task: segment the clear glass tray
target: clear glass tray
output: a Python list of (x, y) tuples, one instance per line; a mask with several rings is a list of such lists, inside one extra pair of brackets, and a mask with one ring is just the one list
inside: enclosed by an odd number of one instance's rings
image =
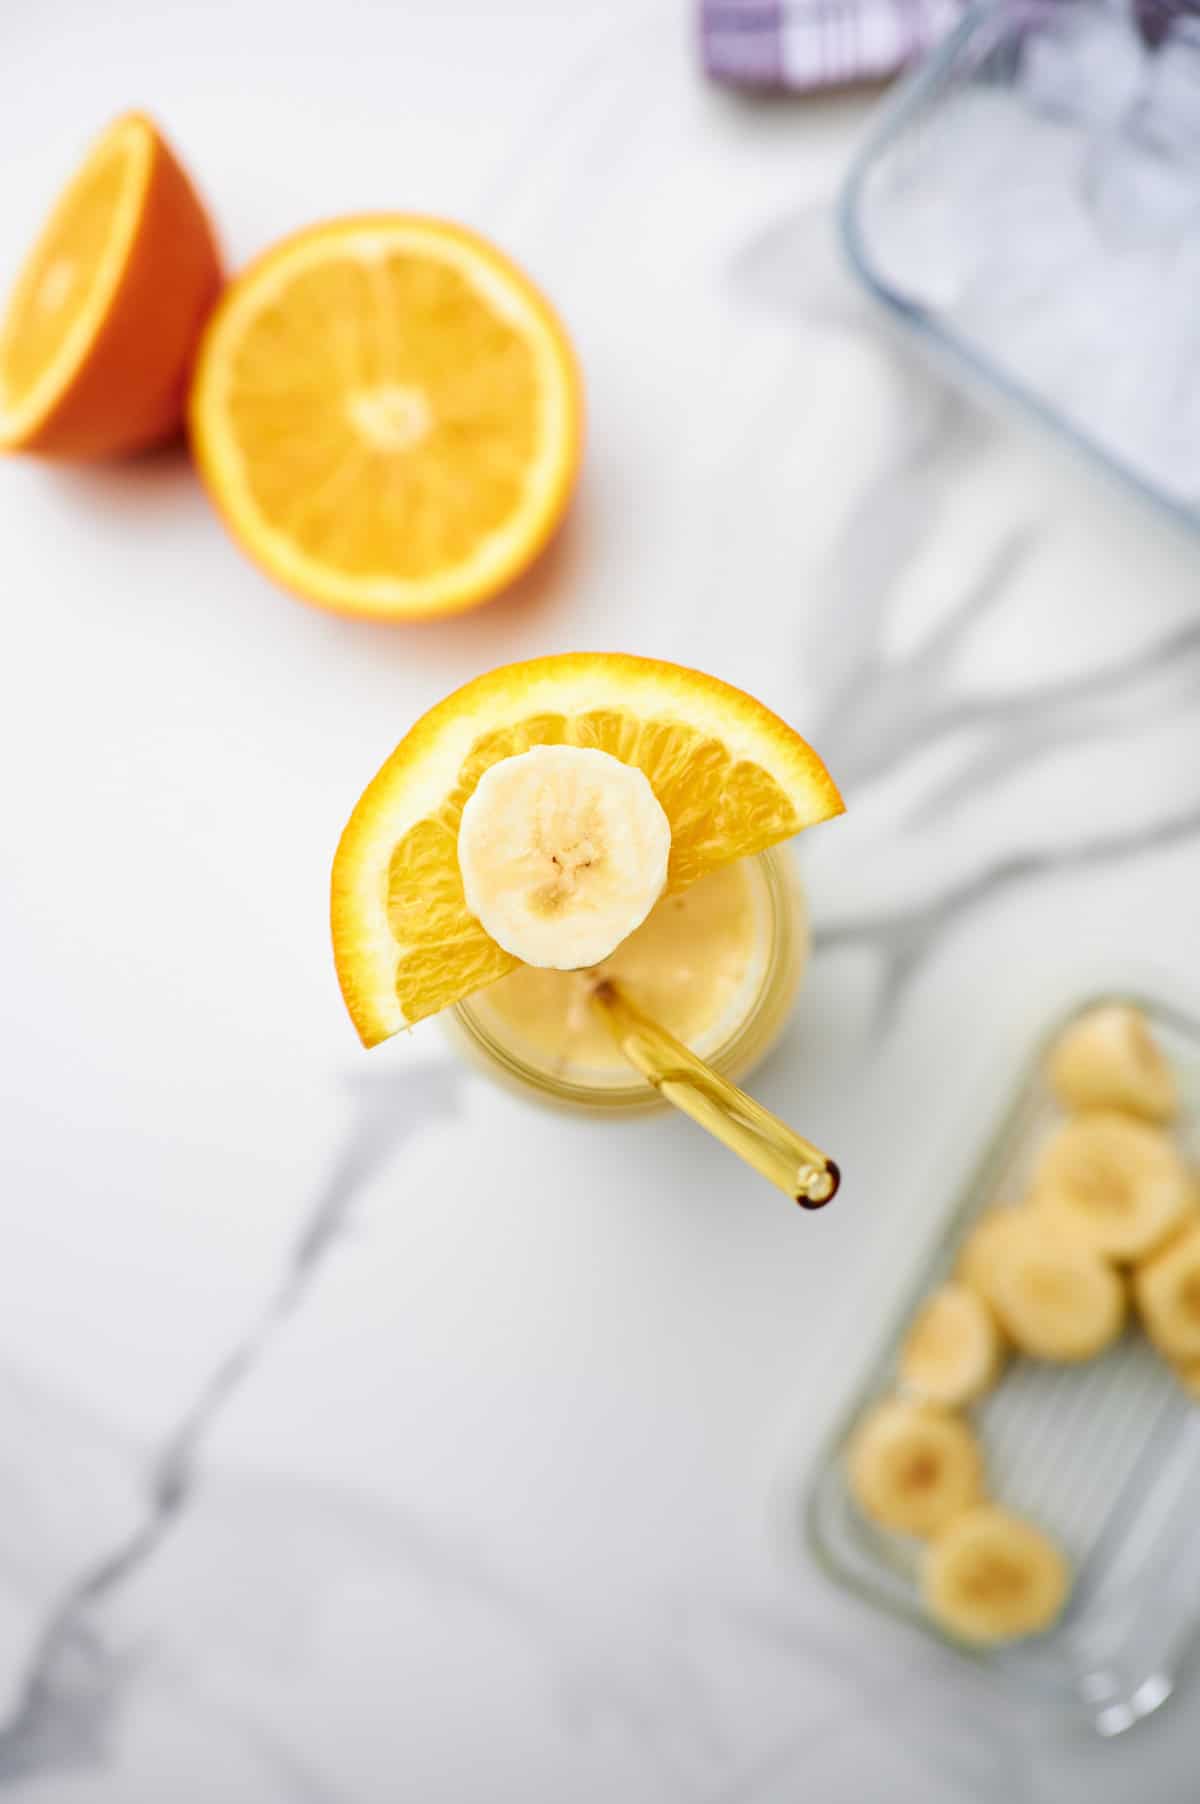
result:
[[(920, 1300), (949, 1273), (965, 1232), (984, 1209), (1022, 1196), (1035, 1150), (1060, 1116), (1043, 1077), (1045, 1049), (1066, 1023), (1058, 1020), (1039, 1048), (1001, 1125), (951, 1209), (933, 1253), (906, 1295), (855, 1400), (822, 1457), (807, 1500), (809, 1543), (827, 1574), (862, 1598), (1005, 1675), (1075, 1699), (1102, 1735), (1117, 1735), (1162, 1704), (1200, 1627), (1200, 1404), (1186, 1394), (1134, 1323), (1108, 1355), (1074, 1368), (1014, 1359), (994, 1391), (970, 1412), (982, 1436), (993, 1497), (1037, 1521), (1058, 1537), (1075, 1565), (1075, 1583), (1066, 1613), (1053, 1631), (995, 1652), (975, 1653), (944, 1635), (922, 1610), (917, 1583), (920, 1546), (873, 1527), (855, 1508), (844, 1479), (844, 1444), (862, 1413), (893, 1385), (898, 1346)], [(1200, 1024), (1161, 1004), (1138, 1000), (1177, 1072), (1184, 1099), (1178, 1134), (1189, 1158), (1200, 1152)]]
[(841, 234), (850, 265), (867, 289), (943, 368), (983, 397), (1016, 408), (1194, 527), (1200, 520), (1200, 18), (1177, 0), (979, 0), (916, 73), (893, 90), (847, 177), (840, 205)]

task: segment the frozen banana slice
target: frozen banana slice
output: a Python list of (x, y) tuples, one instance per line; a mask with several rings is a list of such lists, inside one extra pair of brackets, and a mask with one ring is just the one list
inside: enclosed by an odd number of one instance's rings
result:
[(1126, 1289), (1118, 1273), (1080, 1237), (1062, 1230), (1037, 1210), (1013, 1210), (1013, 1224), (996, 1248), (987, 1280), (987, 1296), (1007, 1336), (1022, 1353), (1048, 1361), (1074, 1362), (1094, 1357), (1119, 1336), (1126, 1316)]
[(989, 1302), (993, 1275), (1000, 1250), (1013, 1240), (1023, 1238), (1025, 1218), (1033, 1212), (1020, 1205), (1001, 1205), (990, 1208), (978, 1218), (969, 1231), (959, 1251), (956, 1263), (956, 1275), (959, 1280)]
[(1160, 1128), (1113, 1110), (1096, 1110), (1069, 1119), (1044, 1146), (1034, 1174), (1033, 1199), (1037, 1207), (1103, 1255), (1114, 1260), (1135, 1260), (1146, 1256), (1178, 1228), (1195, 1205), (1191, 1175), (1169, 1136)]
[(1181, 1366), (1200, 1365), (1200, 1225), (1194, 1225), (1135, 1270), (1134, 1290), (1138, 1308), (1150, 1337), (1167, 1358)]
[(1070, 1583), (1069, 1565), (1059, 1548), (1042, 1530), (1020, 1517), (998, 1507), (984, 1505), (957, 1516), (934, 1540), (924, 1555), (922, 1582), (924, 1601), (931, 1616), (953, 1635), (976, 1644), (1003, 1643), (1046, 1630), (1057, 1620), (1069, 1595)]
[(1001, 1341), (995, 1318), (978, 1291), (959, 1283), (949, 1282), (930, 1295), (921, 1306), (904, 1341), (899, 1360), (899, 1373), (906, 1389), (926, 1402), (952, 1407), (964, 1405), (981, 1396), (996, 1381), (1002, 1361)]
[(1154, 1040), (1142, 1011), (1133, 1006), (1113, 1003), (1093, 1008), (1069, 1026), (1052, 1049), (1049, 1064), (1050, 1083), (1059, 1101), (1069, 1110), (1112, 1108), (1127, 1110), (1157, 1123), (1172, 1119), (1178, 1108), (1177, 1084), (1170, 1063)]
[(848, 1482), (854, 1498), (865, 1515), (887, 1529), (925, 1538), (983, 1496), (983, 1461), (978, 1442), (969, 1427), (960, 1418), (919, 1403), (892, 1398), (876, 1406), (857, 1427), (848, 1450)]
[(456, 850), (467, 907), (497, 944), (529, 966), (576, 970), (601, 963), (646, 917), (665, 888), (671, 840), (669, 821), (644, 772), (599, 749), (543, 744), (497, 762), (486, 770), (462, 810)]

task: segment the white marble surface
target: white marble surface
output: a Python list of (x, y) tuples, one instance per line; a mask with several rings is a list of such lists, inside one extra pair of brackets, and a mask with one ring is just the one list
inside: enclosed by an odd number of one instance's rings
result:
[[(805, 1469), (1029, 1035), (1058, 1000), (1132, 971), (1171, 996), (1200, 994), (1199, 547), (1010, 427), (981, 421), (893, 348), (837, 271), (827, 207), (869, 101), (751, 104), (706, 90), (693, 72), (686, 7), (663, 3), (347, 6), (59, 2), (4, 14), (0, 270), (7, 271), (83, 136), (124, 104), (153, 107), (199, 174), (235, 262), (311, 217), (382, 205), (450, 212), (494, 234), (542, 278), (576, 332), (589, 384), (590, 442), (579, 502), (559, 545), (517, 593), (473, 618), (393, 632), (336, 622), (276, 594), (228, 545), (180, 457), (109, 473), (0, 469), (6, 648), (0, 667), (5, 1030), (0, 1095), (0, 1790), (19, 1804), (559, 1804), (781, 1804), (796, 1797), (923, 1804), (1195, 1804), (1195, 1692), (1114, 1745), (841, 1598), (807, 1564), (794, 1524)], [(413, 715), (455, 683), (498, 661), (561, 647), (617, 647), (686, 658), (758, 691), (818, 741), (851, 806), (804, 847), (819, 944), (801, 1014), (758, 1089), (838, 1152), (847, 1183), (833, 1212), (802, 1217), (672, 1120), (598, 1126), (539, 1115), (448, 1064), (436, 1029), (365, 1058), (345, 1023), (326, 955), (326, 866), (347, 805)]]

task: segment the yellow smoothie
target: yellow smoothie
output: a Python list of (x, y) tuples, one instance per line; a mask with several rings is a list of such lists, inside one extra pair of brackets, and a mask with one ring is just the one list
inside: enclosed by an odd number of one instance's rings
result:
[(629, 1069), (604, 1024), (592, 1011), (588, 998), (598, 977), (618, 979), (633, 1001), (678, 1039), (700, 1053), (723, 1038), (761, 979), (767, 953), (762, 875), (754, 860), (742, 860), (712, 872), (682, 894), (662, 896), (645, 921), (602, 964), (586, 972), (521, 967), (478, 994), (471, 1002), (472, 1012), (482, 1029), (549, 1069), (606, 1072)]

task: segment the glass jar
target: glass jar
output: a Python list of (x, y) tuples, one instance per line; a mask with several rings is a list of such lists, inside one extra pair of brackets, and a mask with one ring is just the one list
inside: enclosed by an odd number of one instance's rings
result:
[[(791, 1013), (803, 975), (809, 944), (807, 909), (790, 851), (777, 848), (744, 861), (752, 913), (747, 964), (727, 1005), (703, 1031), (688, 1041), (690, 1049), (731, 1080), (739, 1081), (769, 1052), (781, 1035)], [(487, 988), (448, 1012), (443, 1018), (454, 1047), (496, 1080), (544, 1104), (594, 1111), (631, 1113), (666, 1106), (651, 1085), (622, 1063), (590, 1065), (552, 1055), (522, 1034), (490, 1002)]]

